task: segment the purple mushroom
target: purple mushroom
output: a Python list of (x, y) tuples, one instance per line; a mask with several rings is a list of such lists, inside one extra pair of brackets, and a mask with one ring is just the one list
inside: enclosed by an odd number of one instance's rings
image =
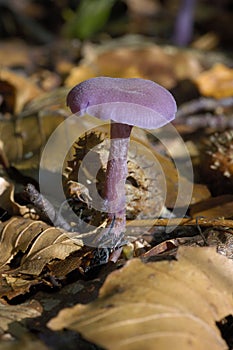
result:
[(84, 81), (73, 88), (69, 93), (67, 97), (67, 104), (73, 113), (86, 114), (96, 117), (102, 120), (111, 120), (109, 160), (107, 164), (106, 179), (104, 190), (104, 200), (105, 206), (104, 210), (108, 213), (109, 223), (112, 229), (107, 231), (111, 234), (112, 247), (116, 247), (120, 242), (124, 235), (126, 222), (126, 206), (125, 185), (127, 174), (127, 154), (131, 131), (133, 126), (149, 129), (156, 129), (168, 123), (174, 119), (176, 111), (176, 103), (172, 95), (164, 88), (152, 81), (136, 78), (125, 79), (121, 78), (98, 77)]

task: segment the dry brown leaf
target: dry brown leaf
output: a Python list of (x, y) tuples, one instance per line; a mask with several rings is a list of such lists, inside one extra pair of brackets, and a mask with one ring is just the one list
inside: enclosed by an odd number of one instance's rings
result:
[(32, 82), (31, 82), (29, 78), (24, 77), (21, 75), (15, 73), (5, 68), (1, 68), (0, 77), (0, 81), (6, 82), (12, 85), (15, 89), (16, 99), (14, 109), (13, 107), (14, 114), (17, 114), (22, 111), (23, 108), (27, 102), (28, 102), (39, 95), (42, 91)]
[(25, 336), (23, 339), (11, 341), (7, 341), (1, 342), (1, 350), (33, 350), (37, 349), (44, 350), (51, 350), (43, 342), (39, 340), (34, 338), (33, 336), (31, 337)]
[(8, 305), (1, 303), (0, 304), (0, 330), (5, 331), (7, 331), (10, 324), (16, 321), (19, 321), (25, 318), (31, 318), (40, 316), (42, 311), (42, 308), (38, 302), (33, 300), (29, 302), (28, 302), (18, 305)]
[(173, 48), (164, 48), (154, 44), (147, 45), (146, 48), (142, 42), (139, 46), (135, 45), (136, 47), (120, 46), (98, 52), (96, 48), (88, 49), (82, 64), (72, 69), (70, 74), (66, 80), (65, 84), (70, 87), (75, 85), (86, 79), (93, 77), (102, 75), (106, 76), (126, 78), (135, 77), (143, 78), (153, 80), (167, 88), (171, 88), (176, 85), (177, 81), (184, 79), (193, 79), (203, 70), (198, 60), (192, 53), (183, 51), (176, 50)]
[[(44, 93), (31, 101), (19, 116), (18, 118), (6, 119), (2, 120), (0, 124), (0, 139), (3, 143), (3, 150), (10, 164), (12, 162), (15, 164), (23, 161), (29, 163), (33, 156), (39, 153), (51, 134), (64, 120), (68, 113), (65, 109), (65, 97), (68, 91), (62, 88), (50, 93)], [(30, 164), (30, 169), (36, 165), (34, 164)]]
[(49, 347), (44, 344), (41, 340), (35, 338), (33, 334), (27, 334), (25, 337), (25, 335), (21, 338), (23, 339), (16, 339), (7, 341), (5, 340), (1, 342), (1, 350), (33, 350), (37, 349), (44, 350), (49, 350)]
[(229, 218), (233, 217), (233, 195), (221, 195), (223, 196), (212, 197), (201, 202), (195, 204), (190, 207), (190, 213), (191, 217), (195, 217), (218, 218)]
[[(182, 193), (177, 201), (178, 191), (178, 175), (176, 167), (173, 161), (168, 157), (160, 154), (147, 139), (143, 138), (140, 134), (137, 134), (138, 129), (135, 127), (131, 138), (131, 140), (143, 146), (153, 154), (153, 158), (148, 158), (153, 162), (157, 161), (161, 168), (166, 181), (166, 198), (165, 205), (169, 208), (173, 208), (175, 204), (177, 208), (189, 205), (189, 199), (185, 195), (181, 195), (186, 191), (182, 191)], [(194, 183), (191, 201), (191, 205), (197, 203), (210, 197), (211, 195), (209, 190), (207, 186), (199, 184)], [(184, 189), (187, 186), (189, 189), (191, 186), (189, 180), (183, 176), (179, 174), (179, 186)], [(141, 160), (136, 158), (137, 163), (141, 165), (142, 164)], [(161, 186), (162, 183), (160, 179), (159, 187), (161, 192)], [(178, 152), (181, 152), (177, 148), (176, 156), (179, 156)], [(148, 157), (148, 152), (142, 156), (144, 157)], [(130, 156), (130, 151), (128, 156), (133, 158), (133, 154)], [(149, 215), (153, 217), (153, 213), (150, 212)], [(153, 184), (153, 185), (155, 189), (156, 184)], [(183, 154), (183, 158), (187, 155)], [(170, 147), (174, 147), (174, 143), (173, 145)]]
[(14, 185), (2, 177), (0, 177), (0, 207), (8, 212), (9, 215), (19, 215), (35, 219), (38, 219), (39, 217), (36, 213), (34, 209), (29, 206), (23, 205), (18, 204), (14, 199)]
[(42, 283), (41, 280), (35, 278), (31, 279), (28, 278), (28, 276), (24, 276), (19, 277), (19, 275), (15, 277), (10, 275), (10, 271), (9, 269), (9, 274), (5, 273), (6, 274), (1, 274), (0, 283), (0, 298), (6, 297), (9, 301), (10, 300), (18, 296), (26, 293), (30, 291), (31, 287), (39, 284)]
[(14, 40), (8, 41), (9, 40), (5, 41), (1, 41), (0, 44), (0, 58), (1, 66), (10, 67), (12, 67), (17, 66), (17, 67), (21, 66), (29, 68), (33, 63), (30, 57), (30, 53), (31, 49), (22, 41), (18, 40)]
[(209, 197), (210, 199), (211, 194), (207, 186), (202, 184), (198, 184), (194, 183), (193, 186), (193, 190), (191, 202), (190, 204), (192, 205), (193, 204), (198, 203), (202, 201), (207, 200)]
[(0, 248), (0, 267), (3, 271), (4, 268), (14, 257), (18, 252), (24, 253), (20, 262), (20, 266), (17, 270), (18, 272), (31, 275), (39, 275), (45, 266), (47, 264), (56, 259), (63, 260), (72, 253), (80, 249), (82, 245), (82, 241), (78, 240), (74, 242), (64, 230), (52, 227), (41, 221), (37, 221), (16, 217), (15, 217), (4, 223), (0, 224), (0, 239), (1, 243)]
[(71, 329), (81, 333), (83, 337), (111, 350), (138, 349), (144, 348), (153, 350), (174, 349), (181, 350), (194, 349), (202, 350), (211, 349), (215, 350), (228, 348), (222, 337), (215, 323), (233, 312), (232, 292), (233, 288), (233, 262), (217, 253), (211, 248), (180, 247), (178, 251), (178, 261), (165, 261), (145, 264), (137, 259), (131, 260), (121, 269), (114, 272), (109, 275), (100, 291), (98, 299), (87, 305), (79, 304), (71, 308), (64, 309), (54, 318), (49, 321), (48, 326), (55, 331), (65, 328)]
[[(154, 153), (157, 159), (163, 170), (164, 175), (166, 179), (166, 187), (167, 191), (166, 196), (166, 201), (165, 203), (168, 208), (173, 208), (175, 204), (177, 208), (179, 207), (188, 206), (189, 204), (193, 204), (197, 203), (210, 197), (211, 196), (210, 192), (207, 187), (208, 186), (193, 183), (193, 190), (192, 194), (191, 203), (190, 203), (189, 198), (186, 198), (185, 194), (187, 192), (183, 190), (178, 200), (177, 201), (178, 191), (178, 174), (175, 166), (171, 159), (168, 158), (157, 153)], [(189, 180), (182, 176), (180, 176), (179, 181), (179, 186), (183, 189), (191, 187)]]
[(216, 63), (211, 69), (204, 72), (197, 76), (194, 80), (198, 87), (202, 95), (206, 96), (210, 96), (216, 98), (222, 98), (231, 97), (233, 94), (233, 69), (228, 67), (220, 63)]
[(157, 12), (161, 10), (161, 3), (160, 5), (159, 1), (149, 0), (126, 0), (127, 5), (129, 10), (131, 14), (138, 16), (154, 16)]

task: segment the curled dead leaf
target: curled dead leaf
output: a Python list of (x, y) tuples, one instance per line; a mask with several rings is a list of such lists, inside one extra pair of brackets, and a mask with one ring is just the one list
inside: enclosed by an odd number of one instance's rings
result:
[(8, 212), (9, 215), (19, 215), (28, 218), (38, 219), (39, 217), (33, 208), (29, 206), (23, 205), (21, 205), (15, 201), (14, 196), (14, 185), (2, 177), (0, 177), (0, 207)]
[(0, 61), (2, 66), (7, 67), (15, 67), (26, 66), (28, 69), (33, 63), (30, 56), (31, 54), (31, 48), (24, 43), (26, 42), (15, 39), (17, 40), (5, 41), (1, 41), (0, 46)]
[(198, 87), (202, 95), (206, 96), (210, 96), (216, 98), (222, 98), (231, 97), (233, 94), (233, 69), (228, 67), (221, 63), (217, 63), (210, 69), (198, 75), (194, 80)]
[(163, 47), (150, 43), (150, 45), (143, 43), (136, 45), (120, 45), (113, 47), (104, 49), (100, 48), (99, 52), (97, 47), (88, 47), (83, 61), (78, 67), (74, 67), (65, 82), (66, 86), (73, 86), (86, 79), (97, 76), (106, 76), (126, 78), (135, 77), (153, 80), (169, 89), (175, 86), (178, 80), (191, 79), (200, 73), (202, 69), (197, 57), (193, 53), (186, 51), (180, 51), (170, 47)]
[(1, 303), (0, 304), (0, 330), (5, 331), (7, 331), (10, 324), (16, 321), (19, 321), (25, 318), (31, 318), (40, 316), (42, 311), (42, 308), (38, 302), (34, 300), (18, 305), (8, 305)]
[(190, 216), (199, 218), (197, 217), (214, 218), (212, 219), (219, 218), (229, 218), (233, 217), (233, 196), (229, 194), (230, 195), (223, 195), (209, 198), (193, 205), (191, 205), (190, 210)]
[(31, 79), (26, 78), (21, 75), (15, 73), (5, 68), (2, 68), (0, 77), (1, 81), (4, 81), (13, 86), (15, 90), (14, 95), (15, 93), (15, 104), (13, 107), (13, 111), (16, 115), (20, 112), (21, 112), (23, 108), (26, 104), (28, 102), (39, 95), (41, 91), (34, 83), (29, 80)]
[(125, 267), (110, 274), (100, 291), (98, 299), (87, 305), (78, 304), (71, 308), (64, 309), (54, 318), (49, 321), (48, 326), (54, 330), (60, 330), (66, 328), (74, 330), (81, 333), (83, 337), (111, 350), (120, 349), (139, 349), (144, 348), (153, 350), (157, 348), (162, 350), (171, 348), (179, 350), (183, 349), (204, 350), (209, 349), (222, 350), (227, 348), (216, 325), (217, 321), (233, 312), (233, 302), (232, 297), (233, 281), (232, 277), (233, 267), (233, 262), (218, 254), (211, 248), (199, 248), (183, 247), (178, 249), (178, 261), (166, 261), (144, 264), (139, 259), (134, 259), (128, 262)]
[(61, 229), (52, 227), (41, 221), (36, 221), (29, 219), (15, 217), (4, 223), (0, 224), (0, 239), (1, 243), (0, 248), (0, 269), (4, 271), (5, 266), (10, 263), (17, 253), (22, 254), (19, 265), (16, 271), (26, 274), (33, 275), (39, 275), (45, 266), (54, 260), (58, 259), (63, 260), (72, 253), (80, 249), (83, 244), (81, 240), (75, 240), (70, 238), (68, 233)]

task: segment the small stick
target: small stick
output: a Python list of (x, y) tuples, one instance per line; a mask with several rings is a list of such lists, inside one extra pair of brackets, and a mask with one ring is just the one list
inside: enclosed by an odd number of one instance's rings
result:
[(223, 98), (222, 99), (206, 98), (202, 97), (183, 104), (179, 107), (176, 114), (176, 118), (173, 123), (175, 126), (184, 125), (189, 126), (193, 129), (210, 127), (211, 128), (220, 129), (233, 128), (233, 123), (232, 118), (222, 112), (222, 114), (216, 113), (216, 109), (219, 107), (225, 108), (226, 107), (233, 107), (233, 97)]
[(207, 113), (205, 114), (201, 113), (203, 114), (189, 115), (184, 117), (184, 116), (180, 117), (180, 118), (173, 122), (173, 124), (177, 126), (182, 125), (190, 126), (192, 129), (205, 128), (209, 128), (207, 127), (223, 130), (221, 129), (232, 128), (233, 126), (233, 120), (227, 116), (223, 115), (218, 115)]
[(195, 100), (190, 101), (181, 105), (178, 109), (177, 113), (176, 114), (176, 120), (183, 117), (187, 117), (189, 115), (197, 114), (198, 112), (205, 111), (214, 111), (216, 108), (221, 107), (232, 107), (233, 105), (233, 97), (223, 98), (221, 99), (207, 98), (202, 97)]
[(126, 224), (127, 227), (131, 227), (162, 226), (196, 226), (197, 224), (200, 226), (207, 227), (211, 227), (218, 226), (228, 228), (233, 228), (233, 220), (223, 219), (219, 218), (215, 219), (207, 218), (198, 218), (198, 220), (195, 218), (177, 218), (169, 219), (165, 218), (167, 219), (154, 219), (134, 220), (131, 221), (129, 219)]
[(38, 192), (34, 185), (28, 183), (25, 189), (25, 192), (27, 196), (30, 201), (35, 207), (38, 210), (42, 217), (44, 217), (46, 221), (49, 221), (53, 223), (55, 227), (59, 227), (65, 229), (66, 231), (70, 231), (71, 227), (70, 226), (65, 220), (61, 214), (57, 212), (53, 206), (42, 194)]

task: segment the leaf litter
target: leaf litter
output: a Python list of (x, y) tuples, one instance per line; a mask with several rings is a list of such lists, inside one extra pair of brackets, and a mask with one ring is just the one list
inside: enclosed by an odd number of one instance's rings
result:
[[(0, 200), (1, 236), (0, 253), (1, 269), (0, 286), (1, 310), (0, 315), (1, 338), (0, 345), (2, 349), (29, 349), (36, 346), (47, 350), (48, 339), (41, 341), (34, 330), (41, 334), (44, 324), (64, 307), (65, 318), (62, 322), (59, 315), (48, 323), (54, 327), (70, 328), (87, 338), (108, 348), (142, 348), (146, 344), (149, 348), (170, 349), (173, 345), (180, 349), (195, 348), (226, 349), (232, 347), (230, 343), (231, 335), (221, 337), (216, 321), (226, 327), (232, 313), (232, 246), (232, 147), (230, 142), (219, 156), (215, 150), (210, 154), (207, 148), (223, 138), (232, 128), (232, 61), (223, 54), (160, 45), (143, 37), (130, 35), (118, 40), (102, 40), (101, 44), (73, 41), (56, 43), (48, 47), (34, 48), (16, 42), (8, 47), (1, 43), (2, 70), (0, 85), (0, 161), (1, 165)], [(128, 195), (128, 215), (127, 230), (132, 231), (132, 221), (139, 213), (143, 213), (136, 222), (139, 232), (125, 248), (118, 264), (107, 263), (99, 270), (100, 252), (68, 239), (71, 233), (58, 227), (53, 227), (41, 214), (33, 201), (25, 200), (22, 190), (22, 184), (27, 185), (30, 178), (22, 174), (29, 172), (32, 180), (36, 175), (30, 171), (38, 164), (39, 154), (50, 134), (69, 114), (65, 105), (66, 87), (93, 76), (100, 75), (107, 76), (151, 78), (172, 90), (179, 104), (175, 125), (187, 146), (195, 145), (195, 154), (191, 155), (196, 176), (188, 215), (169, 236), (164, 229), (168, 222), (166, 218), (157, 219), (148, 194), (150, 167), (143, 173), (138, 165), (147, 160), (144, 154), (137, 158), (134, 153), (129, 161), (130, 181), (127, 185)], [(177, 198), (177, 172), (171, 159), (158, 148), (146, 134), (134, 135), (135, 141), (144, 143), (155, 154), (165, 174), (167, 185), (166, 209), (172, 209)], [(69, 179), (63, 174), (68, 184), (68, 199), (74, 198), (78, 213), (90, 214), (92, 202), (91, 193), (85, 184)], [(41, 315), (34, 329), (27, 325), (25, 330), (26, 336), (11, 330), (26, 317), (31, 321)], [(77, 345), (64, 331), (60, 331), (71, 347)], [(105, 155), (103, 149), (98, 154), (103, 171)], [(45, 302), (31, 304), (27, 301), (35, 297)], [(203, 39), (213, 36), (216, 44), (219, 38), (214, 34), (208, 33)], [(107, 275), (109, 275), (96, 300), (98, 290)], [(21, 67), (27, 73), (27, 77), (17, 73)], [(51, 64), (51, 57), (55, 57), (52, 71), (47, 69)], [(98, 268), (91, 274), (85, 273), (94, 266)], [(76, 173), (74, 157), (71, 172)], [(149, 222), (152, 227), (150, 231), (144, 232)], [(206, 244), (215, 246), (211, 249), (207, 247), (197, 248)], [(180, 248), (181, 245), (193, 245), (193, 248)], [(178, 204), (178, 213), (186, 198)], [(8, 337), (20, 338), (5, 342)], [(59, 293), (59, 304), (54, 307)], [(50, 330), (55, 338), (58, 332)], [(89, 128), (92, 124), (82, 121)], [(184, 185), (189, 181), (182, 177)], [(82, 344), (78, 334), (76, 340)], [(227, 345), (222, 338), (229, 339)], [(113, 270), (124, 267), (110, 274)]]
[(168, 349), (171, 344), (174, 349), (226, 349), (226, 345), (215, 323), (225, 316), (233, 312), (233, 302), (232, 297), (233, 279), (229, 278), (232, 274), (233, 262), (216, 253), (213, 248), (203, 248), (179, 247), (177, 261), (165, 261), (145, 264), (137, 259), (131, 260), (121, 269), (110, 274), (101, 288), (97, 300), (87, 305), (79, 304), (63, 310), (54, 318), (49, 321), (48, 326), (54, 330), (59, 330), (65, 328), (71, 329), (81, 333), (85, 338), (109, 349), (139, 349), (143, 347), (150, 349)]

